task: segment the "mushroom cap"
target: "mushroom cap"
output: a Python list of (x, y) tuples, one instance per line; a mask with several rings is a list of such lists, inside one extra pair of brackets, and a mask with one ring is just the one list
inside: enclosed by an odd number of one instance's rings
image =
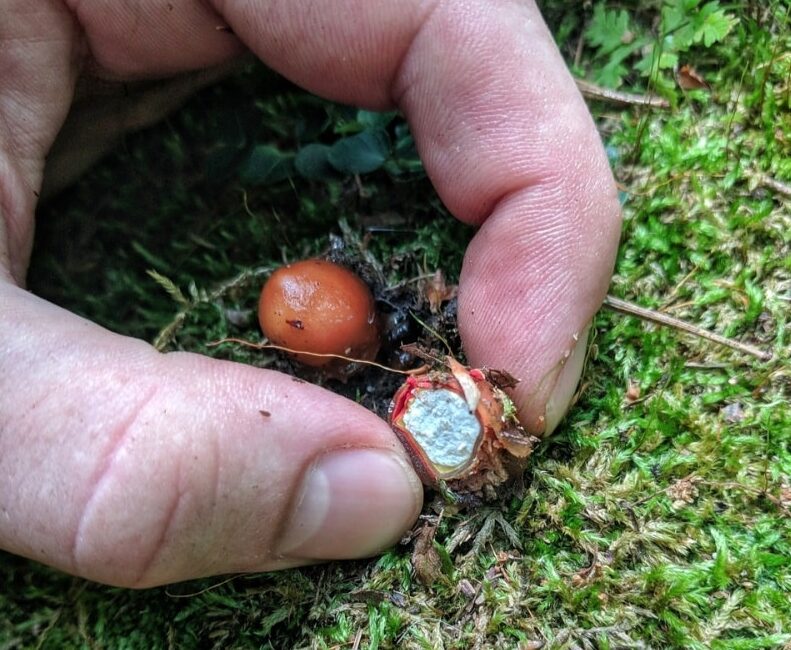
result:
[(263, 332), (270, 341), (278, 345), (302, 352), (293, 356), (304, 365), (322, 367), (344, 361), (329, 357), (314, 356), (310, 353), (342, 355), (356, 359), (373, 360), (379, 348), (379, 331), (373, 295), (367, 285), (354, 273), (345, 267), (320, 259), (310, 259), (281, 267), (272, 274), (262, 289), (258, 311), (259, 321)]

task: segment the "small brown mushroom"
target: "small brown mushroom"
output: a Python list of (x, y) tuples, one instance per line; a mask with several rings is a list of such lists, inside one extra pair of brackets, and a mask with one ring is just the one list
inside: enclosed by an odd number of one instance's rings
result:
[(311, 259), (283, 266), (272, 274), (262, 289), (258, 311), (259, 321), (264, 334), (274, 344), (297, 351), (293, 357), (305, 365), (324, 368), (342, 376), (350, 363), (336, 357), (319, 355), (337, 355), (366, 361), (373, 360), (380, 346), (379, 328), (374, 299), (368, 286), (354, 273), (345, 267), (320, 259)]

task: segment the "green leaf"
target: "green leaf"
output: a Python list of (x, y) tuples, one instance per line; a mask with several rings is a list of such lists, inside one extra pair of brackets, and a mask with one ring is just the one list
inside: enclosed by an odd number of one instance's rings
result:
[(414, 139), (406, 125), (399, 125), (396, 129), (396, 135), (393, 154), (396, 158), (406, 158), (415, 160), (419, 160), (419, 157)]
[(337, 179), (337, 174), (334, 169), (329, 160), (330, 147), (322, 144), (316, 144), (314, 143), (306, 146), (298, 151), (294, 160), (294, 165), (297, 172), (306, 179), (313, 180), (327, 181)]
[(330, 149), (328, 159), (331, 165), (340, 172), (351, 174), (368, 173), (381, 167), (388, 158), (390, 153), (390, 145), (386, 133), (382, 130), (365, 131), (356, 135), (338, 140)]
[(598, 84), (605, 87), (613, 88), (617, 88), (622, 85), (624, 76), (629, 72), (620, 62), (614, 61), (610, 61), (597, 72), (595, 79)]
[(294, 128), (294, 135), (297, 141), (300, 145), (304, 145), (316, 142), (321, 136), (331, 125), (331, 121), (326, 111), (316, 106), (310, 105), (304, 105), (299, 107), (297, 114), (293, 116), (295, 121)]
[(398, 123), (394, 129), (395, 135), (395, 140), (392, 153), (392, 158), (385, 163), (385, 169), (392, 175), (396, 176), (404, 174), (420, 174), (424, 173), (422, 162), (418, 154), (414, 140), (409, 130), (408, 125), (404, 123)]
[(628, 69), (622, 62), (631, 55), (632, 51), (631, 45), (620, 46), (610, 53), (608, 62), (598, 72), (596, 76), (596, 80), (599, 84), (607, 87), (616, 88), (623, 84), (623, 79), (629, 71)]
[(587, 39), (600, 50), (599, 54), (604, 55), (608, 54), (620, 46), (625, 44), (625, 37), (628, 37), (629, 29), (629, 14), (624, 10), (618, 11), (605, 9), (604, 4), (598, 3), (594, 9), (592, 20), (585, 33)]
[(658, 65), (659, 69), (675, 69), (679, 62), (678, 55), (674, 53), (668, 52), (662, 52), (659, 58)]
[(704, 46), (709, 47), (713, 44), (722, 40), (733, 28), (739, 21), (726, 14), (724, 10), (720, 9), (708, 12), (706, 11), (709, 7), (716, 8), (719, 3), (711, 2), (706, 5), (701, 13), (706, 15), (701, 27), (695, 32), (696, 40), (702, 39)]
[(662, 10), (662, 30), (666, 35), (690, 24), (692, 14), (700, 4), (700, 0), (666, 0), (665, 4)]
[(272, 184), (283, 180), (292, 175), (294, 155), (281, 152), (278, 148), (268, 145), (258, 145), (252, 151), (240, 173), (241, 182), (252, 184)]
[(397, 111), (376, 112), (359, 109), (357, 115), (357, 123), (366, 130), (372, 130), (383, 129), (388, 126), (397, 115)]
[(678, 55), (664, 50), (660, 51), (660, 46), (656, 43), (651, 50), (639, 61), (635, 64), (634, 69), (644, 77), (649, 78), (651, 86), (653, 91), (671, 100), (671, 102), (675, 101), (676, 94), (676, 83), (674, 79), (660, 71), (674, 68), (678, 63)]
[(664, 41), (665, 49), (677, 52), (686, 51), (695, 42), (696, 17), (700, 11), (696, 9), (701, 0), (671, 0), (666, 2), (662, 10), (661, 30), (665, 37)]

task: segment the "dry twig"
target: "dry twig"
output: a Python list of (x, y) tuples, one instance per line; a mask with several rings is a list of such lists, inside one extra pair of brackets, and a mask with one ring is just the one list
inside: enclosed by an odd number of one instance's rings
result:
[(619, 91), (598, 86), (586, 80), (576, 78), (575, 81), (579, 90), (586, 99), (598, 100), (620, 105), (636, 106), (648, 106), (654, 108), (667, 109), (671, 106), (668, 101), (658, 96), (651, 94), (644, 95)]
[(763, 361), (769, 361), (772, 357), (772, 353), (748, 344), (737, 341), (709, 331), (693, 324), (609, 295), (605, 299), (603, 305), (614, 311), (673, 328), (753, 356)]
[(791, 184), (786, 183), (775, 179), (765, 174), (760, 174), (757, 178), (759, 185), (771, 190), (787, 198), (791, 198)]

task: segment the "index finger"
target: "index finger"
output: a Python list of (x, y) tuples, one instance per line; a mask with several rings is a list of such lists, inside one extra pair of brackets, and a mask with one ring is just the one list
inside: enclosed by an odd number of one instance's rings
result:
[[(552, 426), (563, 406), (547, 415), (546, 401), (563, 404), (570, 395), (580, 369), (580, 351), (569, 358), (606, 293), (620, 230), (620, 212), (614, 184), (595, 126), (533, 1), (438, 0), (391, 3), (386, 0), (327, 0), (309, 3), (214, 0), (212, 7), (230, 26), (236, 37), (272, 67), (309, 90), (332, 99), (376, 109), (399, 106), (407, 115), (428, 173), (445, 203), (459, 219), (482, 226), (468, 250), (461, 278), (459, 322), (470, 361), (503, 368), (522, 379), (516, 395), (523, 421), (535, 433)], [(126, 12), (115, 12), (113, 21), (101, 20), (101, 3), (81, 3), (76, 11), (92, 51), (102, 65), (137, 74), (189, 66), (190, 59), (172, 52), (193, 51), (197, 33), (208, 43), (194, 64), (206, 64), (206, 51), (223, 51), (216, 40), (229, 38), (214, 29), (203, 11), (164, 12), (162, 0), (149, 0)]]
[(620, 229), (620, 210), (614, 183), (596, 128), (534, 2), (461, 2), (406, 3), (366, 2), (325, 3), (326, 13), (313, 3), (311, 10), (289, 3), (225, 3), (222, 11), (239, 36), (268, 63), (302, 85), (324, 96), (377, 108), (394, 103), (404, 111), (413, 130), (425, 167), (443, 201), (459, 219), (482, 226), (468, 249), (461, 278), (459, 325), (471, 363), (507, 369), (522, 380), (515, 393), (522, 420), (533, 433), (553, 428), (568, 403), (580, 372), (587, 325), (604, 298), (613, 266)]

